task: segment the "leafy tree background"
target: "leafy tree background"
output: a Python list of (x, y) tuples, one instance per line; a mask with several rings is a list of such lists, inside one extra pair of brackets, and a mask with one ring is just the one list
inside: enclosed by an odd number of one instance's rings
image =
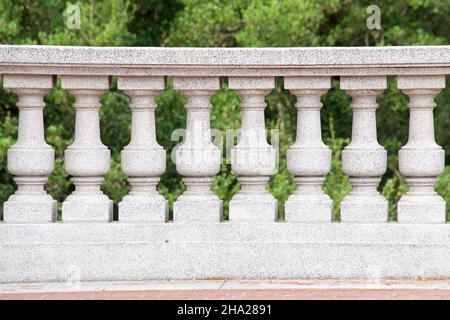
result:
[[(116, 46), (147, 46), (250, 47), (436, 45), (450, 44), (450, 5), (447, 1), (421, 0), (376, 1), (382, 12), (382, 30), (368, 30), (366, 26), (366, 9), (374, 1), (334, 0), (179, 0), (96, 0), (71, 2), (79, 5), (81, 10), (81, 30), (68, 30), (65, 25), (65, 9), (70, 2), (47, 0), (0, 0), (0, 44), (13, 44)], [(408, 124), (407, 97), (397, 89), (395, 78), (389, 78), (389, 88), (378, 97), (379, 107), (377, 114), (379, 142), (389, 151), (388, 168), (379, 189), (390, 201), (390, 219), (395, 220), (395, 204), (408, 187), (398, 169), (397, 151), (407, 142)], [(323, 188), (335, 201), (334, 219), (339, 219), (339, 203), (350, 189), (348, 178), (342, 174), (340, 155), (351, 134), (351, 120), (350, 97), (340, 90), (338, 79), (333, 79), (333, 88), (323, 98), (322, 121), (324, 140), (333, 150), (332, 169)], [(103, 190), (114, 200), (115, 206), (130, 189), (120, 166), (120, 151), (130, 140), (130, 114), (127, 97), (119, 91), (113, 80), (113, 87), (102, 97), (101, 120), (102, 142), (112, 150), (111, 170), (103, 183)], [(74, 123), (74, 97), (60, 88), (59, 84), (46, 95), (45, 122), (47, 140), (56, 150), (56, 167), (47, 184), (47, 189), (60, 204), (74, 188), (63, 168), (63, 151), (73, 141)], [(284, 202), (295, 189), (292, 177), (287, 171), (285, 160), (286, 150), (295, 140), (296, 111), (294, 106), (296, 98), (283, 88), (283, 79), (277, 79), (277, 86), (267, 98), (266, 127), (280, 129), (280, 170), (271, 179), (268, 188), (279, 201), (280, 218), (283, 218)], [(0, 87), (0, 204), (16, 190), (13, 181), (6, 168), (6, 149), (14, 143), (17, 136), (17, 119), (16, 96)], [(174, 90), (169, 79), (168, 87), (157, 99), (157, 135), (159, 143), (170, 153), (176, 142), (170, 140), (172, 130), (185, 127), (184, 97)], [(446, 169), (439, 179), (437, 191), (446, 198), (448, 211), (450, 198), (450, 82), (447, 78), (447, 88), (436, 97), (435, 121), (437, 142), (446, 149)], [(218, 129), (240, 128), (239, 96), (227, 88), (225, 78), (223, 88), (212, 97), (211, 126)], [(224, 200), (226, 217), (228, 202), (240, 187), (229, 165), (223, 164), (221, 172), (214, 181), (213, 190)], [(171, 203), (184, 191), (184, 185), (169, 158), (167, 169), (158, 187)]]

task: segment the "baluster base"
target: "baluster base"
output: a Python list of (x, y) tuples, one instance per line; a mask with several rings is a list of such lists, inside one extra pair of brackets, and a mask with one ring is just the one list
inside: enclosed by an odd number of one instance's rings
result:
[(113, 218), (113, 201), (100, 191), (100, 186), (103, 180), (103, 177), (72, 177), (72, 180), (75, 185), (75, 191), (62, 203), (62, 218), (63, 222), (110, 222)]
[(241, 191), (236, 194), (229, 203), (229, 217), (230, 221), (235, 221), (244, 222), (248, 221), (263, 222), (272, 222), (277, 220), (278, 212), (277, 200), (265, 189), (265, 185), (270, 178), (265, 176), (249, 177), (242, 177), (237, 178), (241, 184)]
[(446, 223), (446, 204), (443, 198), (439, 196), (434, 196), (412, 197), (405, 195), (399, 201), (397, 207), (397, 219), (399, 223)]
[(47, 176), (17, 176), (13, 178), (18, 187), (17, 191), (12, 195), (9, 198), (4, 205), (3, 219), (5, 222), (30, 223), (36, 223), (55, 222), (57, 219), (57, 203), (44, 189), (44, 185), (47, 180)]
[(90, 199), (90, 197), (84, 196), (76, 196), (69, 200), (64, 201), (62, 205), (62, 222), (109, 222), (113, 220), (113, 201), (109, 199), (102, 200), (94, 199)]
[[(131, 185), (131, 190), (129, 194), (125, 196), (119, 204), (119, 221), (124, 222), (135, 222), (139, 221), (144, 222), (151, 222), (160, 223), (168, 221), (168, 201), (161, 195), (157, 192), (157, 185), (160, 179), (159, 177), (129, 177), (128, 180)], [(123, 151), (122, 154), (126, 154)]]
[(306, 195), (292, 194), (288, 199), (285, 204), (285, 221), (292, 222), (332, 222), (332, 201), (329, 196), (325, 195)]
[(409, 186), (409, 190), (399, 201), (397, 207), (397, 219), (399, 223), (446, 223), (446, 204), (444, 199), (434, 191), (434, 186), (437, 182), (437, 178), (431, 177), (428, 178), (418, 177), (408, 178), (406, 180)]
[(272, 197), (274, 196), (266, 195), (256, 195), (251, 197), (245, 196), (236, 196), (230, 201), (229, 206), (229, 220), (232, 221), (244, 222), (246, 221), (271, 222), (276, 221), (278, 216), (277, 209), (277, 200)]
[(388, 218), (388, 202), (383, 196), (379, 195), (368, 196), (354, 195), (349, 195), (342, 200), (341, 205), (341, 215), (340, 222), (370, 222), (374, 223), (378, 222), (383, 223), (387, 222)]
[(350, 182), (352, 185), (352, 191), (341, 201), (341, 222), (357, 222), (386, 223), (388, 219), (388, 207), (389, 207), (387, 199), (378, 193), (377, 188), (380, 178), (370, 177), (364, 178), (350, 178)]
[(124, 222), (149, 222), (160, 223), (167, 222), (168, 218), (168, 201), (161, 196), (152, 197), (144, 196), (126, 196), (123, 201), (119, 203), (119, 221)]
[(38, 223), (55, 222), (57, 219), (57, 201), (53, 199), (48, 195), (40, 196), (29, 196), (13, 195), (4, 204), (3, 220), (6, 222), (23, 223)]
[(292, 222), (332, 222), (332, 201), (330, 197), (322, 191), (322, 185), (325, 180), (325, 177), (319, 176), (299, 176), (294, 178), (297, 185), (296, 191), (291, 195), (289, 197), (285, 204), (285, 221)]
[(184, 194), (180, 196), (174, 204), (174, 213), (173, 218), (174, 222), (219, 222), (223, 220), (223, 204), (221, 199), (211, 192), (211, 185), (214, 179), (213, 177), (184, 177), (183, 180), (186, 186), (186, 190)]
[(197, 197), (199, 198), (181, 199), (177, 200), (174, 204), (174, 213), (173, 218), (174, 222), (219, 222), (223, 220), (223, 206), (222, 202), (219, 198), (215, 199), (202, 197)]
[(397, 221), (401, 223), (445, 223), (446, 217), (445, 200), (435, 192), (434, 187), (437, 182), (437, 178), (433, 177), (411, 177), (406, 179), (410, 190), (402, 197), (400, 199), (397, 205)]

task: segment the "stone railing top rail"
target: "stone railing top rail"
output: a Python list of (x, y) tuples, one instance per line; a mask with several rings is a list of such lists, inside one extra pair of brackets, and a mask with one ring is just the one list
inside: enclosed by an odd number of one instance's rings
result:
[(414, 74), (450, 74), (450, 46), (366, 47), (278, 48), (168, 48), (146, 47), (82, 47), (58, 46), (0, 45), (0, 73), (63, 73), (90, 74), (94, 69), (96, 74), (110, 74), (113, 67), (115, 75), (129, 74), (131, 69), (132, 74), (158, 74), (173, 75), (188, 74), (183, 68), (192, 70), (192, 66), (199, 70), (198, 76), (201, 70), (207, 70), (209, 75), (256, 75), (256, 68), (259, 75), (290, 75), (294, 69), (297, 74), (304, 74), (305, 70), (313, 70), (312, 74), (338, 75), (367, 72), (367, 68), (375, 68), (369, 73), (377, 73), (376, 69), (384, 74), (397, 74), (412, 73), (407, 68), (415, 68)]

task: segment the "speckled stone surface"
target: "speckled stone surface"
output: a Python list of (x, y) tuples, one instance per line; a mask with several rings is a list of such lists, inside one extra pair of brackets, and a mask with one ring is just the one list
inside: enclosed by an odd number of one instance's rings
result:
[(384, 75), (441, 75), (450, 73), (450, 46), (372, 47), (274, 48), (136, 48), (41, 46), (22, 46), (0, 45), (0, 73), (31, 74), (63, 74), (68, 75), (81, 74), (93, 76), (106, 75), (139, 76), (165, 76), (169, 75), (180, 76), (250, 76), (254, 77), (265, 76), (331, 76), (346, 75), (351, 76)]
[(100, 97), (109, 87), (109, 77), (99, 76), (91, 76), (89, 77), (72, 75), (61, 77), (61, 86), (75, 96), (75, 103), (76, 115), (74, 141), (64, 152), (64, 166), (75, 186), (75, 190), (65, 199), (62, 205), (62, 219), (67, 222), (84, 221), (112, 221), (112, 202), (100, 189), (103, 178), (108, 172), (110, 168), (110, 150), (100, 140), (100, 122), (99, 117)]
[(165, 88), (165, 79), (161, 77), (132, 77), (118, 77), (118, 88), (130, 97), (130, 108), (132, 112), (131, 135), (130, 143), (121, 151), (121, 164), (123, 172), (128, 176), (128, 181), (131, 186), (131, 191), (122, 200), (119, 204), (119, 222), (165, 222), (168, 218), (168, 201), (163, 196), (159, 194), (156, 187), (160, 177), (166, 170), (166, 152), (158, 143), (156, 137), (156, 123), (155, 114), (156, 104), (155, 97)]
[(313, 176), (312, 180), (308, 177), (293, 178), (298, 185), (296, 192), (289, 196), (288, 200), (285, 203), (285, 220), (288, 222), (332, 222), (332, 199), (326, 194), (325, 194), (321, 188), (321, 184), (326, 178), (319, 179)]
[(267, 142), (266, 137), (264, 110), (266, 106), (265, 97), (275, 86), (275, 77), (230, 77), (229, 82), (229, 88), (236, 91), (241, 98), (242, 119), (238, 143), (231, 150), (231, 167), (233, 172), (237, 174), (241, 187), (240, 191), (234, 195), (229, 204), (229, 216), (231, 221), (274, 221), (277, 216), (277, 200), (264, 188), (270, 177), (277, 170), (277, 150)]
[(165, 222), (168, 218), (168, 201), (161, 195), (142, 195), (144, 196), (136, 195), (126, 195), (119, 204), (119, 221), (124, 222), (143, 222), (147, 223), (150, 222)]
[(405, 175), (410, 190), (398, 201), (398, 221), (404, 223), (445, 223), (446, 207), (444, 199), (434, 191), (434, 187), (437, 182), (437, 176), (443, 172), (445, 164), (445, 152), (435, 141), (433, 111), (436, 105), (433, 98), (445, 87), (445, 76), (398, 76), (398, 88), (409, 96), (410, 120), (408, 142), (399, 152), (399, 168), (401, 173)]
[(352, 190), (341, 202), (341, 222), (386, 222), (388, 218), (388, 201), (377, 190), (378, 185), (387, 167), (387, 151), (377, 142), (376, 113), (377, 104), (376, 98), (387, 86), (387, 78), (383, 76), (367, 76), (365, 77), (340, 77), (340, 87), (348, 93), (352, 98), (351, 106), (353, 114), (352, 123), (352, 135), (350, 144), (342, 150), (342, 168), (344, 173), (349, 176)]
[(0, 223), (0, 282), (64, 281), (73, 279), (72, 270), (79, 270), (80, 281), (103, 280), (184, 279), (233, 279), (346, 278), (361, 279), (377, 277), (382, 278), (450, 277), (450, 224), (414, 224), (386, 223), (381, 224), (335, 223), (293, 223), (283, 222), (261, 223), (237, 223), (229, 222), (188, 224), (180, 223), (123, 223), (119, 222), (79, 224), (58, 223), (48, 224), (14, 224)]
[(106, 75), (139, 76), (249, 76), (253, 77), (268, 76), (340, 76), (345, 75), (352, 76), (383, 75), (441, 75), (450, 73), (450, 46), (372, 47), (274, 48), (133, 48), (44, 46), (22, 46), (0, 45), (0, 73), (31, 74), (59, 74), (68, 75), (81, 74), (93, 76)]
[(174, 87), (186, 96), (186, 102), (185, 106), (187, 114), (186, 134), (182, 144), (175, 150), (175, 159), (177, 172), (182, 175), (186, 190), (174, 203), (174, 222), (197, 222), (201, 221), (218, 222), (222, 220), (222, 201), (210, 189), (215, 176), (219, 173), (222, 160), (221, 150), (212, 143), (210, 121), (211, 96), (220, 88), (220, 82), (218, 77), (175, 77), (173, 81)]
[(54, 149), (46, 143), (44, 133), (43, 107), (45, 107), (44, 96), (54, 85), (54, 77), (45, 75), (5, 75), (3, 81), (4, 87), (9, 89), (18, 96), (17, 106), (19, 110), (19, 129), (17, 142), (8, 149), (7, 154), (8, 171), (14, 176), (14, 180), (18, 187), (17, 191), (4, 203), (3, 214), (4, 220), (8, 222), (52, 222), (56, 220), (56, 201), (44, 191), (44, 186), (54, 167)]
[(258, 223), (265, 222), (274, 222), (277, 218), (277, 201), (273, 195), (268, 192), (265, 188), (266, 183), (269, 181), (269, 177), (252, 177), (242, 176), (237, 179), (241, 185), (241, 190), (236, 194), (233, 197), (229, 204), (229, 220), (236, 222), (246, 222), (253, 221)]
[(28, 223), (26, 222), (37, 223), (54, 222), (57, 218), (57, 204), (56, 200), (52, 199), (50, 195), (47, 195), (43, 197), (18, 197), (13, 195), (4, 203), (3, 212), (3, 219), (5, 222)]
[[(5, 203), (4, 221), (0, 222), (0, 282), (63, 281), (71, 277), (71, 270), (78, 269), (82, 280), (191, 279), (224, 278), (370, 278), (375, 276), (385, 278), (450, 277), (450, 225), (445, 222), (445, 200), (434, 192), (437, 177), (444, 169), (445, 151), (435, 143), (433, 119), (434, 98), (445, 85), (445, 75), (450, 74), (450, 46), (335, 48), (116, 48), (29, 46), (0, 45), (0, 74), (4, 75), (4, 85), (19, 96), (19, 141), (8, 150), (8, 168), (18, 186), (17, 192)], [(398, 223), (387, 223), (387, 200), (376, 191), (378, 184), (386, 169), (386, 152), (377, 140), (375, 111), (377, 95), (385, 88), (387, 75), (397, 76), (398, 87), (409, 97), (410, 123), (408, 142), (399, 152), (399, 168), (410, 188), (398, 203)], [(343, 152), (343, 170), (350, 178), (353, 190), (341, 203), (341, 223), (331, 223), (331, 200), (320, 188), (330, 168), (331, 154), (320, 138), (320, 98), (330, 86), (330, 76), (339, 76), (341, 88), (352, 97), (353, 121), (351, 142)], [(54, 152), (45, 142), (42, 114), (43, 97), (54, 85), (54, 75), (62, 75), (62, 85), (76, 97), (76, 126), (74, 143), (65, 151), (65, 167), (77, 188), (62, 204), (63, 221), (55, 223), (56, 203), (42, 188), (53, 170)], [(119, 88), (131, 98), (132, 120), (132, 140), (122, 153), (122, 166), (133, 188), (119, 205), (119, 222), (112, 222), (112, 202), (99, 188), (109, 168), (110, 152), (100, 139), (99, 116), (99, 98), (110, 86), (110, 75), (117, 75)], [(274, 88), (276, 76), (284, 76), (285, 87), (297, 96), (298, 120), (296, 141), (287, 154), (288, 170), (294, 175), (298, 190), (286, 202), (286, 221), (277, 223), (277, 200), (265, 189), (269, 178), (276, 172), (278, 150), (267, 143), (264, 119), (265, 97)], [(168, 203), (158, 192), (156, 186), (165, 169), (165, 150), (156, 142), (154, 110), (156, 106), (154, 97), (163, 90), (167, 75), (174, 76), (174, 87), (185, 95), (188, 118), (186, 140), (176, 152), (177, 169), (187, 188), (174, 204), (174, 222), (167, 222)], [(220, 169), (221, 151), (212, 143), (209, 114), (211, 97), (220, 87), (219, 77), (228, 76), (229, 88), (240, 94), (242, 113), (241, 138), (231, 152), (232, 169), (238, 176), (241, 188), (230, 203), (230, 221), (222, 222), (222, 202), (211, 190), (211, 183)]]
[(67, 223), (74, 222), (108, 222), (113, 220), (113, 202), (105, 194), (101, 199), (97, 196), (83, 195), (78, 195), (75, 197), (70, 196), (62, 203), (63, 221)]
[[(223, 205), (220, 199), (210, 191), (206, 190), (200, 191), (196, 192), (186, 192), (177, 199), (174, 204), (174, 222), (178, 223), (182, 222), (186, 223), (211, 222), (220, 222), (223, 218)], [(206, 187), (209, 189), (212, 182), (212, 178)]]
[[(399, 223), (445, 223), (446, 219), (446, 202), (442, 197), (436, 194), (431, 196), (424, 195), (418, 196), (406, 194), (400, 199), (397, 205), (397, 218)], [(433, 189), (435, 184), (433, 183)]]
[(321, 131), (320, 110), (322, 108), (321, 97), (331, 86), (331, 79), (327, 77), (285, 77), (284, 87), (297, 96), (297, 123), (296, 142), (287, 150), (287, 167), (289, 172), (295, 175), (294, 181), (297, 185), (297, 189), (288, 199), (285, 204), (285, 221), (322, 222), (331, 222), (332, 216), (332, 199), (322, 191), (322, 187), (325, 177), (331, 169), (331, 149), (323, 143)]
[(7, 64), (61, 64), (96, 65), (100, 64), (111, 65), (214, 65), (222, 66), (231, 65), (266, 65), (273, 66), (306, 65), (313, 66), (317, 65), (330, 66), (338, 65), (342, 66), (355, 65), (422, 65), (427, 64), (450, 65), (450, 46), (433, 46), (359, 47), (336, 47), (308, 48), (304, 47), (292, 48), (165, 48), (149, 47), (145, 48), (133, 47), (90, 47), (42, 46), (28, 45), (22, 46), (0, 45), (0, 63)]

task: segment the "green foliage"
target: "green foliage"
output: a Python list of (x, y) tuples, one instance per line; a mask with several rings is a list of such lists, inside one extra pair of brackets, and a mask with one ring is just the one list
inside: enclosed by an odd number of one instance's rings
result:
[[(275, 89), (266, 97), (267, 107), (265, 111), (266, 123), (266, 127), (269, 131), (268, 138), (272, 145), (277, 146), (279, 155), (278, 171), (271, 178), (268, 189), (278, 200), (278, 204), (279, 218), (284, 219), (284, 203), (290, 194), (295, 191), (295, 184), (292, 175), (287, 172), (286, 154), (288, 147), (293, 144), (295, 139), (296, 117), (296, 109), (294, 105), (296, 98), (286, 90), (283, 90), (283, 82), (281, 78), (277, 80)], [(275, 131), (273, 130), (279, 130), (275, 140), (272, 135)]]
[(449, 207), (450, 199), (450, 166), (447, 166), (444, 171), (441, 175), (439, 179), (438, 183), (436, 187), (436, 191), (443, 196), (447, 204), (447, 221), (450, 221), (450, 211)]
[[(0, 44), (37, 44), (115, 46), (191, 46), (208, 47), (252, 46), (257, 47), (292, 46), (424, 45), (449, 43), (450, 6), (446, 1), (430, 0), (380, 2), (382, 30), (368, 30), (366, 26), (367, 8), (372, 1), (334, 0), (147, 0), (89, 0), (71, 2), (80, 6), (81, 30), (69, 30), (65, 24), (67, 3), (55, 1), (0, 0)], [(389, 88), (378, 97), (377, 125), (379, 141), (388, 150), (388, 169), (380, 185), (380, 191), (390, 202), (390, 219), (395, 220), (396, 202), (407, 189), (404, 178), (398, 171), (398, 150), (406, 143), (408, 134), (408, 98), (397, 89), (395, 78), (389, 78)], [(333, 218), (339, 220), (339, 204), (351, 188), (347, 177), (342, 172), (341, 151), (350, 142), (352, 113), (350, 107), (351, 98), (339, 89), (339, 79), (333, 79), (332, 88), (321, 98), (324, 105), (321, 113), (323, 138), (333, 151), (332, 168), (322, 189), (334, 200)], [(286, 150), (294, 143), (296, 123), (295, 97), (283, 88), (283, 79), (277, 79), (277, 87), (267, 96), (266, 121), (269, 142), (279, 140), (279, 168), (268, 184), (268, 189), (279, 201), (280, 219), (284, 216), (284, 202), (296, 187), (286, 167)], [(117, 204), (130, 188), (120, 166), (120, 152), (130, 139), (130, 122), (129, 99), (117, 89), (116, 81), (113, 76), (111, 90), (104, 94), (100, 113), (102, 142), (111, 150), (111, 169), (101, 187)], [(60, 204), (74, 188), (64, 170), (63, 161), (64, 151), (73, 141), (75, 115), (73, 106), (74, 98), (60, 87), (58, 78), (58, 85), (46, 95), (44, 113), (47, 142), (56, 149), (55, 169), (45, 187)], [(180, 143), (172, 133), (177, 129), (185, 127), (184, 97), (174, 89), (169, 76), (166, 89), (157, 98), (156, 120), (158, 141), (168, 151), (167, 168), (158, 186), (161, 193), (172, 203), (185, 189), (170, 157), (175, 146)], [(226, 144), (233, 143), (233, 138), (226, 136), (226, 130), (240, 128), (240, 97), (227, 87), (227, 79), (222, 79), (223, 88), (212, 97), (211, 126), (221, 132), (223, 138), (213, 142), (222, 144), (224, 163), (213, 184), (213, 190), (224, 202), (225, 216), (227, 216), (228, 202), (240, 187), (227, 161)], [(12, 178), (6, 168), (6, 149), (14, 143), (18, 131), (16, 96), (0, 88), (0, 203), (4, 202), (15, 188)], [(450, 154), (450, 78), (446, 87), (436, 98), (437, 107), (435, 112), (436, 140), (446, 151), (447, 165)], [(436, 190), (450, 202), (450, 166), (440, 177)]]
[(221, 137), (220, 144), (219, 141), (213, 141), (222, 149), (223, 159), (223, 163), (221, 167), (221, 171), (215, 179), (212, 188), (215, 193), (223, 200), (224, 212), (225, 219), (228, 219), (228, 208), (229, 202), (234, 194), (238, 191), (240, 187), (236, 175), (230, 172), (229, 157), (226, 152), (226, 148), (227, 144), (233, 143), (232, 138), (226, 137), (227, 130), (237, 130), (240, 126), (240, 112), (239, 107), (240, 99), (238, 95), (229, 89), (225, 82), (222, 89), (212, 96), (211, 101), (213, 107), (211, 113), (211, 127), (217, 130)]
[(169, 46), (177, 46), (181, 45), (190, 47), (194, 46), (212, 47), (216, 46), (219, 47), (236, 46), (235, 34), (242, 26), (239, 15), (240, 10), (247, 1), (238, 0), (232, 1), (211, 0), (207, 1), (201, 0), (182, 0), (183, 8), (176, 16), (169, 33), (166, 39), (164, 39), (164, 43)]
[(7, 116), (2, 117), (3, 121), (0, 125), (0, 202), (5, 201), (9, 195), (13, 193), (15, 188), (13, 182), (12, 177), (7, 170), (7, 165), (6, 160), (7, 150), (14, 142), (14, 138), (17, 132), (17, 118), (14, 118), (9, 115), (5, 115)]
[(332, 151), (332, 165), (331, 170), (324, 184), (323, 189), (333, 200), (333, 220), (340, 220), (340, 203), (345, 196), (351, 189), (351, 187), (348, 176), (344, 175), (342, 170), (341, 153), (342, 149), (351, 141), (347, 138), (336, 137), (335, 133), (333, 116), (329, 118), (329, 130), (331, 134), (327, 139), (326, 142)]
[(17, 135), (18, 128), (17, 109), (15, 105), (17, 97), (4, 90), (4, 89), (0, 82), (0, 120), (1, 118), (0, 127), (0, 204), (2, 204), (7, 198), (10, 195), (14, 192), (15, 188), (12, 178), (12, 176), (7, 170), (7, 149), (15, 142), (15, 138)]
[(67, 19), (67, 12), (61, 15), (59, 10), (64, 9), (63, 2), (55, 14), (56, 18), (51, 27), (51, 32), (39, 31), (39, 37), (40, 43), (44, 44), (61, 45), (79, 45), (108, 46), (131, 45), (135, 36), (128, 31), (127, 26), (133, 14), (133, 10), (130, 1), (124, 0), (112, 0), (108, 1), (90, 1), (90, 3), (80, 1), (72, 3), (79, 5), (81, 18), (80, 29), (68, 29), (65, 25), (65, 19)]
[(181, 142), (175, 138), (177, 137), (172, 137), (172, 133), (178, 129), (184, 129), (186, 121), (186, 113), (184, 107), (185, 98), (173, 88), (173, 82), (169, 77), (166, 89), (157, 97), (156, 101), (158, 106), (156, 110), (156, 123), (157, 139), (160, 145), (164, 146), (167, 153), (166, 167), (166, 171), (162, 176), (159, 185), (159, 191), (169, 200), (171, 212), (172, 211), (173, 203), (176, 199), (185, 189), (180, 177), (176, 171), (175, 165), (172, 158), (174, 147)]
[(171, 23), (175, 15), (174, 13), (181, 8), (181, 4), (176, 0), (135, 0), (133, 6), (134, 15), (129, 20), (128, 28), (131, 34), (135, 35), (135, 41), (133, 45), (146, 46), (159, 46), (168, 35)]
[(252, 2), (244, 9), (242, 14), (245, 27), (237, 33), (236, 37), (239, 44), (243, 46), (256, 46), (260, 47), (269, 46), (289, 46), (295, 43), (304, 46), (316, 46), (321, 44), (321, 38), (317, 36), (321, 32), (321, 28), (326, 21), (326, 16), (336, 11), (338, 7), (339, 1), (333, 0), (306, 0), (302, 1), (294, 0), (286, 0), (282, 1), (272, 0), (257, 0)]

